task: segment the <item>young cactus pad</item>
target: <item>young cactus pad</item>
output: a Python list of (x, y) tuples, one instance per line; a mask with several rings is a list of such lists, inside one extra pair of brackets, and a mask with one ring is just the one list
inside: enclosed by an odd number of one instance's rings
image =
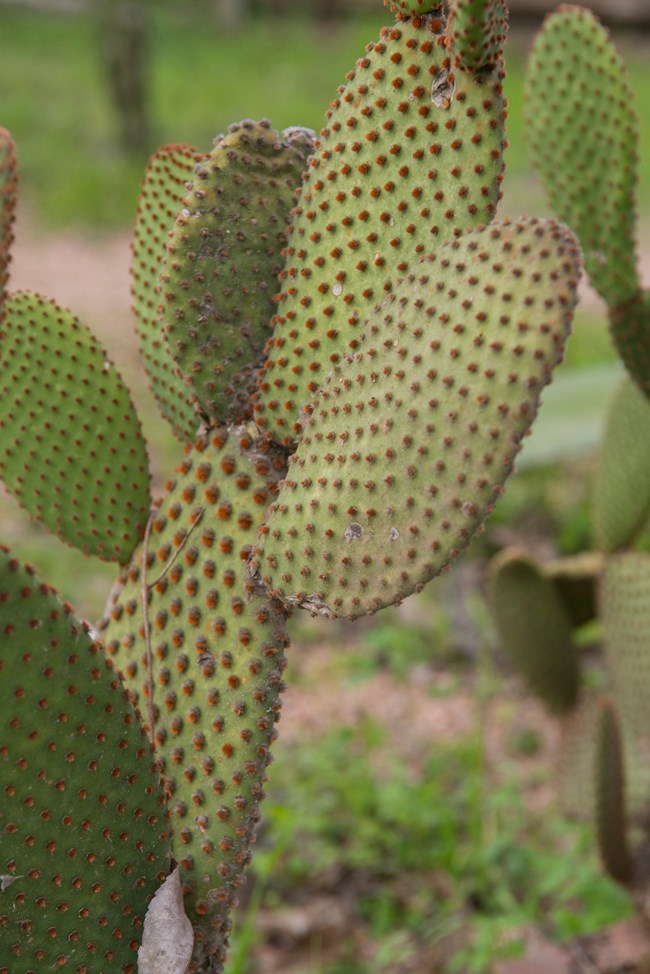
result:
[(468, 231), (419, 264), (371, 317), (360, 349), (337, 365), (305, 415), (303, 436), (260, 535), (252, 565), (273, 596), (327, 615), (353, 618), (400, 601), (441, 571), (467, 544), (491, 511), (537, 409), (541, 393), (561, 355), (570, 326), (580, 268), (579, 253), (571, 232), (555, 223), (529, 220)]
[(89, 974), (133, 973), (148, 899), (154, 894), (168, 865), (170, 838), (164, 799), (151, 748), (119, 678), (87, 631), (49, 587), (39, 582), (30, 568), (22, 566), (0, 547), (0, 760), (2, 764), (2, 799), (0, 811), (0, 974), (38, 974), (63, 968)]
[(143, 533), (149, 510), (149, 472), (146, 445), (131, 396), (97, 340), (72, 314), (48, 299), (26, 291), (8, 294), (0, 327), (1, 397), (3, 408), (0, 418), (0, 476), (7, 487), (33, 516), (71, 545), (107, 560), (127, 561)]
[(453, 0), (450, 4), (450, 11), (448, 27), (451, 48), (460, 67), (472, 72), (496, 66), (501, 60), (507, 33), (508, 19), (507, 7), (504, 0)]
[(357, 347), (365, 321), (373, 308), (416, 263), (459, 230), (490, 221), (495, 213), (502, 173), (505, 108), (500, 70), (476, 75), (453, 70), (441, 21), (424, 16), (383, 29), (377, 43), (369, 45), (332, 104), (304, 182), (293, 222), (274, 331), (259, 384), (256, 421), (288, 445), (300, 437), (300, 409), (324, 380), (333, 363)]
[(552, 580), (545, 575), (542, 568), (518, 550), (506, 549), (492, 564), (490, 583), (490, 604), (502, 645), (515, 666), (522, 674), (530, 689), (539, 696), (550, 711), (560, 714), (570, 711), (577, 703), (580, 684), (578, 653), (572, 638), (570, 618), (566, 606)]
[(234, 124), (204, 160), (196, 165), (193, 180), (169, 238), (161, 282), (166, 341), (201, 411), (220, 421), (244, 421), (250, 412), (250, 393), (267, 338), (275, 306), (276, 280), (283, 263), (281, 255), (287, 241), (288, 221), (306, 161), (313, 148), (314, 134), (294, 127), (279, 136), (267, 120)]
[(131, 270), (133, 306), (143, 362), (148, 374), (152, 391), (162, 414), (177, 437), (183, 442), (193, 442), (200, 420), (192, 403), (190, 391), (170, 356), (162, 335), (159, 280), (168, 233), (181, 208), (181, 203), (197, 163), (205, 157), (192, 147), (181, 145), (166, 145), (157, 150), (149, 160), (141, 186), (134, 227)]
[[(175, 827), (173, 853), (181, 868), (187, 911), (195, 927), (197, 940), (192, 970), (203, 970), (200, 961), (212, 951), (223, 960), (229, 927), (229, 915), (250, 854), (279, 707), (286, 638), (284, 609), (253, 587), (245, 565), (279, 474), (271, 453), (261, 453), (244, 429), (227, 434), (221, 430), (196, 443), (152, 518), (146, 544), (146, 575), (143, 579), (144, 547), (138, 550), (114, 592), (106, 616), (99, 627), (105, 645), (146, 716), (153, 710), (153, 740), (162, 764)], [(143, 617), (143, 585), (147, 593), (148, 613)]]

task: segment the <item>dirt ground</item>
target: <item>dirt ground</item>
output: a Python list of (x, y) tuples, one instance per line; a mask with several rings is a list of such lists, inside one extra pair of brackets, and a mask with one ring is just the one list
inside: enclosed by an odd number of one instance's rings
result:
[[(133, 391), (137, 402), (150, 400), (143, 371), (139, 366), (135, 333), (130, 324), (129, 265), (129, 238), (125, 233), (93, 240), (72, 232), (58, 234), (55, 241), (39, 233), (35, 220), (22, 211), (17, 222), (15, 254), (12, 269), (12, 289), (27, 288), (49, 296), (71, 309), (102, 339)], [(319, 736), (330, 727), (352, 724), (375, 711), (376, 701), (381, 699), (383, 719), (403, 729), (399, 746), (406, 762), (416, 761), (423, 742), (452, 738), (468, 733), (477, 720), (484, 720), (468, 690), (433, 698), (431, 681), (439, 677), (426, 669), (400, 684), (381, 671), (363, 682), (344, 687), (337, 686), (328, 669), (326, 648), (315, 646), (301, 664), (301, 684), (286, 691), (280, 737), (289, 741), (297, 735)], [(343, 936), (356, 938), (360, 957), (369, 950), (362, 933), (351, 927), (350, 915), (342, 899), (327, 892), (314, 892), (301, 904), (276, 913), (262, 911), (258, 920), (265, 938), (256, 955), (257, 974), (303, 974), (309, 966), (309, 944), (316, 936), (322, 943), (335, 945)], [(529, 954), (523, 960), (495, 965), (493, 974), (630, 974), (650, 969), (646, 962), (650, 952), (647, 935), (632, 923), (608, 936), (562, 950), (542, 940), (531, 930)], [(533, 700), (514, 700), (504, 720), (503, 712), (498, 721), (487, 721), (488, 761), (497, 765), (504, 748), (502, 736), (518, 723), (537, 729), (544, 743), (539, 754), (522, 767), (523, 781), (535, 782), (538, 763), (553, 760), (558, 744), (557, 729)], [(418, 957), (417, 965), (398, 966), (389, 974), (430, 974), (445, 971), (445, 950)], [(555, 799), (549, 786), (528, 786), (528, 799), (538, 810)], [(593, 305), (597, 300), (585, 285), (584, 298)], [(327, 960), (327, 949), (320, 959)]]

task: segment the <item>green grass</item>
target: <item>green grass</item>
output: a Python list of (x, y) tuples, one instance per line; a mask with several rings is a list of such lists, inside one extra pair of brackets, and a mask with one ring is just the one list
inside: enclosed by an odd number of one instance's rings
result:
[[(600, 872), (589, 831), (566, 820), (553, 810), (534, 816), (523, 805), (520, 779), (507, 761), (496, 779), (487, 780), (482, 738), (478, 731), (449, 744), (433, 740), (421, 755), (417, 767), (407, 767), (379, 713), (354, 727), (343, 728), (277, 748), (268, 798), (264, 810), (265, 831), (252, 867), (259, 879), (257, 896), (242, 923), (250, 948), (256, 909), (308, 902), (310, 891), (340, 887), (356, 924), (361, 926), (372, 944), (372, 961), (348, 958), (342, 943), (339, 959), (313, 968), (313, 974), (336, 974), (344, 968), (350, 974), (387, 974), (395, 970), (396, 950), (404, 961), (460, 932), (460, 944), (446, 970), (484, 974), (495, 959), (521, 951), (525, 928), (536, 925), (557, 942), (592, 932), (631, 913), (629, 898)], [(233, 967), (228, 974), (237, 974), (247, 968)], [(239, 933), (235, 927), (235, 955)]]
[[(18, 140), (24, 198), (37, 221), (48, 228), (83, 224), (97, 230), (127, 225), (132, 218), (143, 160), (125, 160), (114, 142), (115, 126), (98, 61), (95, 26), (88, 13), (59, 14), (0, 6), (0, 89), (3, 93), (1, 123), (12, 130)], [(208, 149), (214, 136), (232, 121), (245, 117), (269, 117), (278, 128), (301, 123), (319, 129), (335, 90), (388, 15), (379, 2), (376, 16), (354, 17), (338, 25), (318, 25), (299, 19), (252, 19), (243, 30), (225, 35), (212, 20), (200, 20), (189, 5), (175, 15), (170, 7), (152, 5), (151, 70), (151, 107), (155, 125), (155, 143), (184, 142)], [(509, 146), (506, 188), (509, 210), (545, 211), (538, 184), (532, 176), (523, 138), (522, 112), (523, 66), (527, 44), (513, 40), (508, 49)], [(650, 207), (650, 91), (643, 54), (631, 48), (627, 58), (638, 100), (643, 165), (640, 189), (643, 206)]]

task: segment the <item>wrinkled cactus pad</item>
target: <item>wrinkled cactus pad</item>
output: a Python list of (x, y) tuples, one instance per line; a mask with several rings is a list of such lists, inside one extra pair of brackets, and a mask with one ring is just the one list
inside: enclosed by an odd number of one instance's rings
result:
[(335, 99), (309, 165), (292, 226), (273, 336), (269, 341), (264, 369), (260, 375), (256, 422), (284, 443), (293, 444), (300, 437), (300, 410), (340, 358), (357, 347), (367, 317), (374, 307), (422, 255), (429, 254), (455, 232), (490, 221), (495, 213), (502, 173), (505, 111), (500, 70), (475, 75), (453, 70), (443, 31), (433, 32), (428, 18), (414, 18), (382, 30), (379, 40), (367, 49)]
[(143, 534), (149, 510), (149, 471), (146, 446), (133, 402), (116, 369), (92, 334), (69, 312), (48, 299), (27, 291), (7, 295), (4, 317), (0, 325), (0, 349), (2, 414), (0, 418), (0, 477), (25, 508), (45, 526), (73, 546), (107, 560), (126, 562)]
[(605, 552), (612, 552), (632, 543), (650, 515), (650, 402), (630, 378), (625, 377), (618, 387), (609, 408), (594, 485), (593, 498), (593, 527), (595, 544)]
[(11, 254), (11, 246), (13, 242), (13, 226), (15, 215), (17, 192), (16, 154), (15, 144), (11, 135), (6, 129), (0, 128), (0, 198), (1, 202), (0, 223), (0, 313), (7, 287)]
[(196, 435), (199, 419), (191, 401), (191, 394), (170, 355), (163, 336), (160, 306), (161, 301), (159, 279), (168, 234), (173, 227), (196, 164), (205, 157), (192, 147), (181, 145), (167, 145), (158, 149), (149, 160), (141, 186), (134, 227), (131, 270), (133, 305), (141, 353), (153, 393), (162, 415), (182, 442), (191, 442)]
[(638, 289), (635, 248), (635, 194), (637, 175), (637, 124), (632, 93), (624, 63), (610, 40), (609, 34), (588, 9), (565, 4), (547, 18), (534, 43), (526, 79), (526, 125), (534, 161), (556, 215), (574, 229), (583, 249), (586, 270), (593, 285), (612, 308), (630, 299)]
[(166, 340), (170, 351), (203, 413), (219, 420), (235, 422), (245, 419), (250, 409), (250, 392), (269, 331), (269, 324), (275, 309), (276, 279), (281, 269), (290, 213), (305, 165), (313, 146), (313, 133), (296, 128), (279, 135), (266, 120), (235, 123), (194, 171), (192, 183), (170, 236), (161, 281)]
[(557, 714), (565, 713), (576, 707), (580, 685), (578, 650), (572, 639), (571, 620), (566, 606), (552, 580), (545, 575), (542, 566), (517, 549), (506, 549), (492, 563), (490, 575), (490, 606), (503, 648), (532, 691), (538, 695), (550, 711)]
[(2, 786), (0, 813), (0, 974), (40, 974), (61, 968), (91, 974), (134, 973), (147, 901), (155, 892), (168, 866), (170, 836), (164, 797), (149, 741), (115, 671), (107, 663), (101, 648), (49, 587), (39, 582), (30, 568), (21, 566), (5, 548), (0, 548), (0, 778)]
[(470, 231), (446, 244), (412, 271), (370, 318), (361, 348), (333, 369), (327, 382), (303, 415), (304, 433), (260, 536), (252, 566), (275, 597), (326, 615), (355, 617), (393, 603), (418, 590), (465, 548), (493, 507), (534, 418), (541, 395), (561, 354), (570, 326), (580, 268), (579, 252), (571, 232), (555, 223), (529, 220)]
[[(203, 970), (198, 961), (211, 946), (224, 955), (232, 906), (249, 858), (279, 707), (286, 638), (284, 609), (254, 588), (245, 566), (284, 461), (260, 450), (242, 428), (228, 435), (221, 430), (198, 442), (169, 485), (162, 503), (153, 513), (146, 546), (146, 577), (144, 548), (140, 548), (116, 587), (100, 630), (108, 651), (123, 674), (146, 718), (153, 703), (154, 721), (153, 736), (170, 799), (174, 828), (174, 857), (180, 864), (186, 896), (186, 910), (198, 932), (193, 970)], [(150, 698), (142, 586), (147, 590), (153, 694)]]
[(463, 69), (473, 72), (497, 65), (501, 60), (507, 34), (508, 18), (507, 6), (503, 0), (450, 0), (450, 11), (447, 29), (450, 40), (450, 46), (458, 63)]

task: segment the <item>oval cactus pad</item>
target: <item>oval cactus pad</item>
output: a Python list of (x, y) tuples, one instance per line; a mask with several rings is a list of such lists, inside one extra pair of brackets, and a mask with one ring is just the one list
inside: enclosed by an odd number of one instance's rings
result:
[(361, 349), (336, 367), (305, 415), (303, 436), (262, 530), (253, 565), (273, 596), (327, 615), (354, 617), (400, 601), (436, 575), (467, 545), (493, 507), (537, 409), (543, 387), (550, 381), (552, 368), (561, 357), (571, 321), (580, 266), (578, 248), (569, 230), (554, 223), (530, 220), (473, 230), (441, 247), (437, 255), (424, 260), (370, 319)]
[(217, 420), (236, 422), (246, 417), (254, 375), (269, 334), (269, 324), (275, 308), (276, 279), (281, 268), (290, 213), (307, 159), (313, 147), (313, 133), (300, 129), (289, 129), (281, 137), (267, 121), (246, 121), (231, 126), (226, 136), (218, 140), (209, 156), (195, 167), (195, 174), (170, 237), (161, 282), (166, 337), (169, 348), (201, 410)]
[(611, 307), (631, 299), (638, 289), (635, 248), (635, 199), (638, 137), (633, 95), (628, 81), (626, 69), (607, 32), (590, 10), (565, 4), (547, 18), (535, 41), (526, 76), (526, 125), (534, 161), (556, 215), (573, 229), (581, 243), (586, 269), (592, 283)]
[(477, 71), (497, 64), (501, 59), (507, 34), (508, 14), (505, 0), (449, 0), (450, 12), (448, 26), (451, 48), (459, 64), (466, 70)]
[(173, 227), (196, 164), (205, 157), (192, 147), (181, 145), (168, 145), (160, 148), (150, 158), (141, 186), (134, 228), (131, 271), (133, 304), (141, 352), (152, 390), (162, 415), (167, 420), (176, 436), (183, 442), (191, 442), (196, 435), (199, 419), (191, 401), (191, 395), (163, 339), (163, 328), (160, 313), (160, 297), (159, 279), (168, 233)]
[(8, 294), (0, 330), (0, 360), (2, 367), (0, 430), (0, 476), (7, 487), (33, 516), (69, 544), (107, 560), (126, 562), (142, 536), (149, 511), (149, 473), (146, 446), (132, 399), (116, 370), (95, 338), (73, 315), (50, 300), (26, 291)]
[[(223, 959), (230, 925), (229, 917), (250, 853), (279, 709), (286, 640), (284, 609), (253, 586), (245, 566), (280, 473), (269, 453), (259, 453), (245, 429), (227, 434), (220, 431), (198, 443), (179, 469), (161, 504), (154, 512), (146, 542), (123, 575), (99, 627), (107, 649), (146, 716), (153, 705), (153, 739), (161, 761), (175, 828), (173, 854), (180, 865), (188, 912), (197, 933), (193, 970), (205, 970), (198, 961), (212, 949)], [(143, 581), (148, 595), (147, 621), (143, 612)]]
[(317, 148), (311, 159), (292, 226), (276, 319), (259, 385), (256, 421), (287, 445), (300, 437), (299, 412), (339, 358), (356, 348), (367, 317), (392, 286), (422, 255), (432, 253), (443, 241), (463, 229), (489, 222), (495, 214), (503, 165), (502, 151), (505, 110), (500, 71), (475, 75), (453, 69), (441, 18), (415, 17), (383, 30), (377, 42), (369, 45), (332, 105)]
[(85, 628), (45, 585), (0, 547), (0, 761), (2, 792), (0, 815), (0, 974), (35, 974), (62, 969), (93, 974), (134, 973), (147, 901), (156, 892), (168, 864), (170, 838), (165, 801), (150, 745), (119, 678)]

